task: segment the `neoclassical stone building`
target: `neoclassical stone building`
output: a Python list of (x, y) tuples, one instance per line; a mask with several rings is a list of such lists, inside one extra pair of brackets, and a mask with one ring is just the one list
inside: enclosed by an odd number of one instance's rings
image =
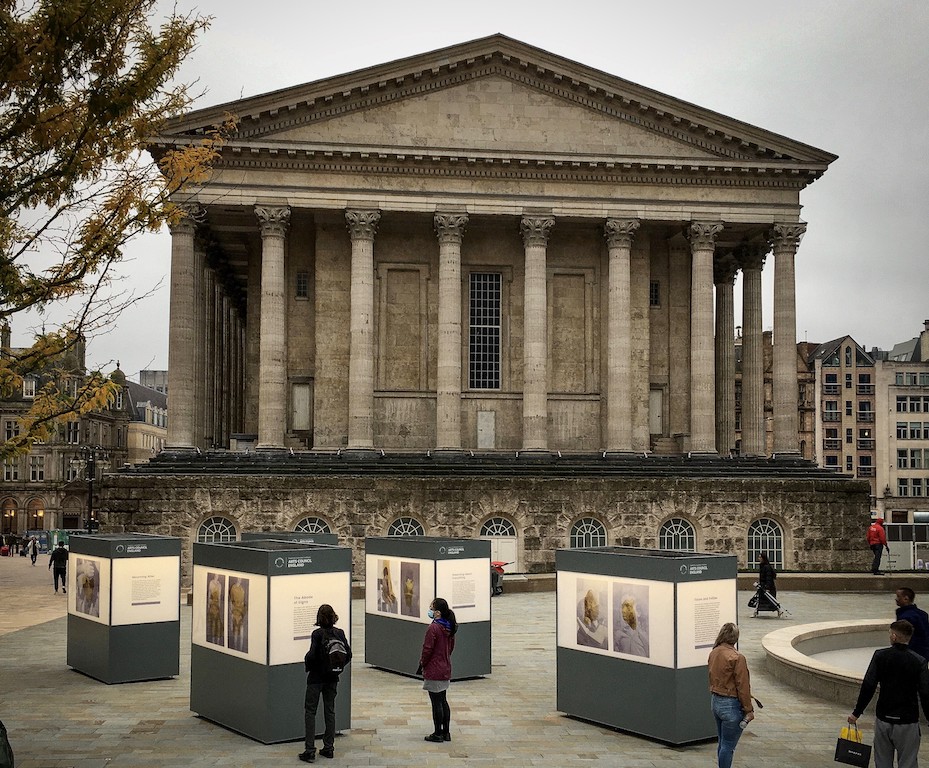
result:
[[(230, 113), (240, 118), (236, 135), (223, 147), (211, 181), (178, 201), (187, 216), (172, 229), (169, 452), (255, 447), (249, 455), (311, 450), (315, 455), (375, 451), (435, 456), (580, 454), (603, 460), (647, 453), (728, 457), (735, 445), (735, 324), (742, 325), (741, 454), (765, 457), (763, 326), (773, 324), (774, 455), (787, 458), (798, 453), (794, 260), (806, 225), (800, 219), (800, 193), (826, 170), (834, 155), (498, 35), (188, 114), (173, 121), (151, 146), (154, 156), (195, 140)], [(774, 316), (762, 315), (761, 274), (765, 265), (775, 273)], [(733, 317), (733, 282), (742, 273), (744, 317)], [(455, 529), (455, 522), (436, 513), (426, 531)], [(605, 510), (597, 511), (614, 540), (624, 537)], [(293, 519), (313, 511), (294, 501)], [(743, 534), (750, 521), (730, 520)]]

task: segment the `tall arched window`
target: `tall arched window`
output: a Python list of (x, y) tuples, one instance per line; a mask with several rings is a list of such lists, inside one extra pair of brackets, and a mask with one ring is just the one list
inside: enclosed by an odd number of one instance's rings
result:
[(402, 517), (393, 521), (389, 526), (387, 532), (387, 536), (423, 536), (425, 532), (422, 524), (413, 518), (407, 517)]
[(672, 518), (664, 522), (659, 531), (659, 548), (663, 550), (678, 550), (692, 552), (696, 551), (696, 542), (695, 529), (689, 521), (681, 518)]
[(237, 533), (234, 523), (226, 518), (219, 516), (213, 516), (203, 521), (199, 527), (197, 533), (197, 541), (203, 543), (215, 543), (233, 541), (237, 540)]
[(43, 530), (46, 528), (45, 517), (45, 504), (43, 500), (39, 498), (32, 498), (27, 503), (27, 528), (31, 530)]
[(748, 567), (753, 567), (757, 562), (759, 553), (765, 553), (774, 567), (779, 570), (783, 568), (783, 533), (780, 525), (774, 520), (763, 518), (751, 523), (748, 530), (748, 536), (747, 563)]
[(312, 534), (319, 533), (332, 533), (331, 528), (324, 520), (318, 517), (306, 517), (298, 522), (294, 527), (294, 531), (300, 533), (308, 533)]
[(16, 532), (17, 520), (17, 513), (18, 509), (16, 500), (11, 497), (4, 499), (0, 505), (0, 511), (2, 511), (2, 523), (2, 534), (10, 534)]
[(517, 536), (516, 528), (513, 523), (505, 518), (499, 517), (493, 517), (484, 522), (481, 528), (480, 536), (489, 537), (513, 537)]
[(570, 548), (583, 548), (605, 546), (607, 542), (606, 530), (601, 522), (593, 518), (582, 518), (574, 523), (571, 530), (570, 539)]

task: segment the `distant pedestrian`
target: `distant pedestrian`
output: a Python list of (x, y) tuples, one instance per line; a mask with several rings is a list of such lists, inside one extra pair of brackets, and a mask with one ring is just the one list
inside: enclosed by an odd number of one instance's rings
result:
[(722, 625), (708, 660), (708, 673), (712, 712), (717, 726), (717, 760), (719, 768), (731, 768), (734, 751), (744, 729), (740, 721), (750, 722), (754, 717), (750, 685), (750, 676), (745, 657), (734, 647), (739, 638), (739, 628), (732, 622)]
[[(350, 661), (352, 654), (347, 638), (343, 630), (335, 626), (339, 618), (330, 605), (324, 604), (319, 607), (316, 622), (317, 627), (311, 635), (310, 647), (305, 657), (305, 667), (307, 674), (307, 685), (305, 699), (305, 751), (297, 756), (301, 761), (311, 763), (315, 761), (316, 716), (320, 697), (322, 697), (325, 728), (320, 756), (334, 758), (335, 716), (335, 702), (340, 674), (345, 665)], [(338, 654), (344, 654), (344, 659), (340, 657), (335, 661)]]
[(890, 552), (884, 527), (884, 522), (882, 518), (877, 518), (871, 524), (867, 530), (866, 537), (867, 542), (873, 553), (872, 570), (872, 575), (882, 575), (880, 568), (882, 555), (884, 548), (888, 553)]
[(59, 542), (57, 547), (53, 550), (50, 556), (49, 567), (53, 572), (53, 576), (55, 591), (57, 594), (59, 587), (59, 580), (60, 580), (62, 593), (66, 593), (66, 575), (69, 553), (65, 547), (64, 542)]
[(929, 718), (929, 672), (926, 660), (907, 647), (913, 632), (913, 625), (904, 620), (890, 624), (890, 647), (875, 650), (863, 681), (857, 702), (848, 722), (854, 724), (869, 704), (879, 686), (879, 690), (876, 712), (873, 748), (876, 768), (892, 768), (895, 751), (899, 768), (916, 768), (920, 743), (919, 710), (921, 705), (924, 714)]
[(33, 566), (35, 566), (37, 561), (38, 553), (38, 544), (37, 540), (35, 536), (30, 538), (30, 539), (27, 545), (27, 552), (31, 560)]
[(433, 733), (425, 737), (425, 741), (438, 743), (451, 741), (450, 732), (450, 708), (446, 697), (452, 672), (451, 655), (455, 647), (455, 636), (458, 630), (458, 624), (454, 613), (444, 598), (434, 598), (427, 615), (433, 619), (426, 632), (421, 653), (419, 667), (424, 679), (423, 688), (429, 693), (434, 727)]
[(929, 614), (916, 606), (915, 599), (915, 593), (910, 587), (902, 587), (896, 590), (896, 617), (898, 621), (903, 620), (909, 621), (913, 626), (913, 634), (909, 644), (910, 649), (929, 661)]

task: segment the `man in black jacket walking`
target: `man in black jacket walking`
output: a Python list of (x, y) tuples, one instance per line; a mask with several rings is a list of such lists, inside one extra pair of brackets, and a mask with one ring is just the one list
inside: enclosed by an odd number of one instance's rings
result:
[(890, 624), (890, 647), (875, 651), (863, 681), (857, 703), (847, 722), (854, 724), (872, 699), (878, 684), (880, 688), (876, 709), (874, 744), (875, 768), (892, 768), (895, 750), (899, 768), (916, 768), (920, 742), (919, 719), (919, 706), (929, 718), (929, 672), (926, 660), (908, 648), (908, 644), (913, 634), (913, 626), (905, 619)]
[(57, 548), (54, 549), (50, 555), (49, 568), (53, 570), (53, 576), (55, 591), (57, 594), (60, 580), (62, 592), (66, 594), (66, 572), (69, 554), (63, 542), (59, 542)]

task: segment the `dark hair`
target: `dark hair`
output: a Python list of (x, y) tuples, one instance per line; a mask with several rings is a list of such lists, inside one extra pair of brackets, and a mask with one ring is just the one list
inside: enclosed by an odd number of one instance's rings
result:
[(899, 636), (900, 640), (904, 643), (908, 643), (912, 637), (914, 632), (914, 627), (909, 621), (905, 620), (894, 621), (890, 626), (890, 630)]
[(334, 626), (339, 619), (339, 618), (330, 604), (323, 604), (319, 607), (317, 615), (316, 625), (325, 628), (330, 628)]
[(432, 605), (433, 608), (441, 613), (441, 617), (449, 622), (451, 634), (454, 636), (458, 630), (458, 624), (454, 613), (450, 608), (446, 600), (438, 597), (433, 600)]
[(901, 593), (912, 603), (915, 599), (915, 592), (911, 588), (907, 587), (900, 587), (897, 591)]
[(769, 559), (766, 553), (762, 552), (758, 554), (758, 558), (762, 564), (770, 564)]

